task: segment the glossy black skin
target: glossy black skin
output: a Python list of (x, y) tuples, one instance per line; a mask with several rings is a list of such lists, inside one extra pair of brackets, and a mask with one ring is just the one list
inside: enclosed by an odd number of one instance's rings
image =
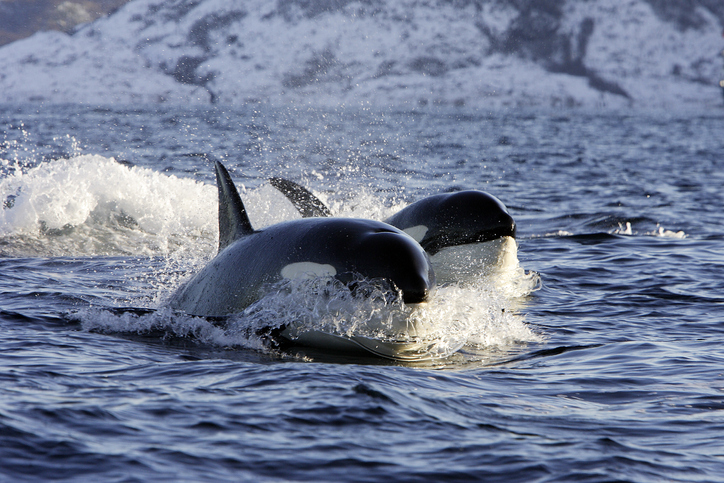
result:
[(303, 218), (316, 217), (331, 217), (332, 213), (324, 204), (324, 203), (308, 190), (300, 185), (291, 181), (281, 178), (276, 177), (269, 179), (271, 185), (285, 195), (298, 211)]
[(345, 283), (353, 283), (361, 277), (368, 279), (383, 279), (401, 292), (405, 303), (417, 303), (425, 301), (435, 285), (435, 277), (427, 254), (415, 240), (398, 229), (380, 221), (339, 218), (308, 218), (281, 223), (259, 230), (253, 230), (237, 191), (224, 167), (217, 162), (217, 180), (219, 187), (220, 246), (218, 255), (205, 267), (178, 290), (169, 303), (172, 307), (193, 315), (208, 316), (223, 316), (241, 311), (264, 295), (270, 284), (283, 280), (282, 270), (290, 264), (306, 262), (333, 266), (337, 279)]
[(428, 230), (419, 242), (429, 255), (433, 255), (445, 247), (489, 241), (506, 236), (516, 237), (516, 225), (506, 208), (496, 197), (478, 190), (469, 190), (430, 196), (408, 206), (384, 222), (403, 230), (417, 226), (425, 226)]
[[(427, 231), (419, 243), (431, 256), (446, 247), (489, 241), (506, 236), (516, 237), (516, 226), (506, 207), (499, 199), (488, 193), (476, 189), (430, 196), (408, 206), (384, 221), (389, 224), (403, 230), (419, 226), (427, 227)], [(333, 216), (328, 208), (315, 196), (310, 191), (294, 182), (281, 178), (271, 178), (270, 183), (287, 197), (303, 217), (328, 217)]]
[[(280, 223), (241, 238), (223, 249), (177, 296), (179, 301), (186, 300), (199, 309), (184, 309), (188, 314), (213, 316), (226, 315), (240, 311), (261, 297), (268, 285), (282, 280), (282, 271), (288, 264), (305, 262), (334, 266), (336, 278), (346, 283), (357, 280), (360, 276), (366, 279), (385, 279), (401, 291), (404, 303), (418, 303), (426, 300), (435, 283), (435, 276), (426, 253), (413, 239), (399, 230), (384, 223), (370, 220), (335, 218), (310, 218)], [(202, 298), (199, 302), (190, 302), (197, 294)]]

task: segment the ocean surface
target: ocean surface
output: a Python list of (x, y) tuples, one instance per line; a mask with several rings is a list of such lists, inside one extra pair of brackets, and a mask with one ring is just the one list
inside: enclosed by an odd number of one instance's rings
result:
[[(417, 110), (318, 109), (261, 105), (235, 108), (93, 108), (81, 106), (0, 106), (0, 482), (70, 481), (257, 481), (716, 482), (724, 469), (724, 113), (544, 111), (480, 111), (424, 106)], [(213, 160), (226, 163), (256, 228), (299, 216), (266, 179), (278, 175), (306, 185), (338, 215), (382, 219), (411, 202), (434, 193), (476, 188), (501, 198), (517, 222), (519, 271), (503, 280), (488, 279), (440, 287), (431, 303), (429, 323), (465, 345), (453, 355), (412, 363), (295, 348), (282, 350), (244, 327), (293, 315), (313, 324), (340, 324), (340, 320), (318, 319), (313, 297), (272, 293), (254, 310), (225, 325), (169, 311), (164, 304), (174, 289), (215, 255), (218, 234)]]

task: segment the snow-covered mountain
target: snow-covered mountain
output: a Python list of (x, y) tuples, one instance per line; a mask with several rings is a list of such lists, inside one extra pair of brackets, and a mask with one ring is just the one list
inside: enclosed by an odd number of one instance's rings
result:
[(436, 104), (488, 108), (523, 106), (555, 107), (720, 108), (723, 100), (718, 85), (722, 64), (724, 2), (712, 0), (402, 0), (134, 0), (109, 16), (84, 25), (72, 33), (42, 32), (0, 48), (0, 102), (148, 103), (207, 103), (234, 104), (260, 102), (331, 105), (416, 106)]

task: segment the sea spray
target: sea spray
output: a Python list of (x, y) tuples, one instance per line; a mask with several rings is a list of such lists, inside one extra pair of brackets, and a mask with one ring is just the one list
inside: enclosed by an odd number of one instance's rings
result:
[[(320, 331), (342, 337), (363, 337), (386, 342), (425, 342), (435, 356), (444, 357), (464, 344), (474, 348), (504, 348), (540, 339), (516, 312), (521, 300), (541, 285), (539, 277), (518, 267), (516, 242), (504, 244), (492, 271), (487, 257), (465, 250), (457, 260), (447, 259), (450, 268), (466, 273), (448, 274), (427, 303), (408, 307), (375, 281), (359, 282), (356, 290), (328, 280), (288, 282), (270, 288), (266, 296), (241, 313), (220, 323), (169, 311), (164, 304), (173, 290), (215, 256), (217, 244), (217, 195), (215, 186), (117, 162), (113, 159), (95, 155), (81, 155), (70, 158), (47, 161), (33, 167), (17, 167), (0, 181), (4, 202), (0, 217), (0, 237), (6, 241), (5, 256), (41, 255), (87, 257), (117, 255), (148, 257), (149, 269), (127, 280), (117, 282), (139, 287), (130, 298), (108, 299), (107, 308), (99, 305), (74, 312), (84, 329), (103, 333), (140, 334), (185, 338), (220, 347), (241, 347), (269, 351), (265, 337), (271, 330), (284, 327), (292, 339), (306, 331)], [(265, 184), (255, 189), (238, 186), (256, 229), (298, 216), (289, 202), (272, 187)], [(405, 205), (394, 193), (385, 202), (374, 195), (371, 188), (358, 190), (330, 203), (337, 215), (382, 219)], [(117, 311), (117, 307), (148, 307), (151, 312)]]
[[(0, 237), (17, 239), (20, 243), (11, 244), (16, 255), (26, 248), (34, 254), (50, 256), (67, 255), (148, 255), (167, 254), (185, 247), (189, 240), (200, 241), (205, 240), (206, 249), (216, 234), (216, 204), (215, 187), (192, 180), (165, 175), (146, 168), (130, 167), (109, 158), (96, 155), (82, 155), (73, 158), (48, 161), (27, 169), (17, 169), (10, 175), (0, 180), (0, 193), (4, 196), (3, 208), (0, 212)], [(49, 253), (37, 253), (38, 245), (43, 246)]]
[[(222, 348), (244, 348), (267, 352), (276, 350), (272, 336), (286, 329), (286, 337), (292, 341), (303, 338), (304, 334), (315, 331), (351, 340), (360, 337), (385, 343), (411, 343), (425, 345), (427, 358), (442, 358), (450, 355), (464, 345), (474, 351), (489, 350), (506, 350), (526, 343), (539, 342), (543, 339), (526, 325), (523, 317), (516, 312), (520, 300), (501, 293), (489, 279), (470, 284), (450, 284), (437, 289), (426, 304), (406, 305), (378, 280), (358, 280), (353, 288), (328, 277), (308, 280), (285, 280), (268, 287), (267, 294), (242, 312), (220, 319), (195, 317), (162, 307), (157, 310), (119, 309), (94, 307), (79, 310), (69, 315), (70, 319), (79, 321), (84, 329), (97, 332), (153, 336), (163, 339), (177, 337)], [(522, 271), (516, 273), (526, 280), (534, 278)]]

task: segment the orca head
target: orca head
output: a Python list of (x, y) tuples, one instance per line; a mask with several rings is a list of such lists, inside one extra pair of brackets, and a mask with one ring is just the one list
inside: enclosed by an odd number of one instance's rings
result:
[[(350, 236), (339, 233), (335, 243), (338, 245), (330, 251), (340, 250), (333, 264), (336, 269), (336, 278), (354, 289), (360, 276), (366, 279), (382, 279), (401, 292), (403, 301), (408, 304), (421, 303), (427, 300), (435, 286), (435, 275), (428, 255), (416, 241), (401, 231), (384, 223), (368, 220), (346, 220), (347, 223), (357, 223), (365, 227), (363, 231), (356, 231)], [(343, 219), (335, 219), (339, 222)]]
[[(468, 190), (452, 193), (434, 195), (415, 202), (389, 218), (385, 222), (404, 231), (416, 240), (431, 256), (446, 247), (489, 241), (508, 236), (516, 238), (516, 225), (503, 203), (493, 195), (477, 190)], [(280, 178), (271, 178), (270, 183), (291, 201), (303, 217), (329, 217), (332, 213), (322, 202), (307, 189), (291, 181)]]
[(488, 193), (476, 190), (467, 190), (458, 192), (431, 196), (408, 206), (386, 221), (411, 235), (431, 256), (446, 247), (490, 241), (507, 236), (515, 238), (516, 234), (516, 224), (501, 201)]

